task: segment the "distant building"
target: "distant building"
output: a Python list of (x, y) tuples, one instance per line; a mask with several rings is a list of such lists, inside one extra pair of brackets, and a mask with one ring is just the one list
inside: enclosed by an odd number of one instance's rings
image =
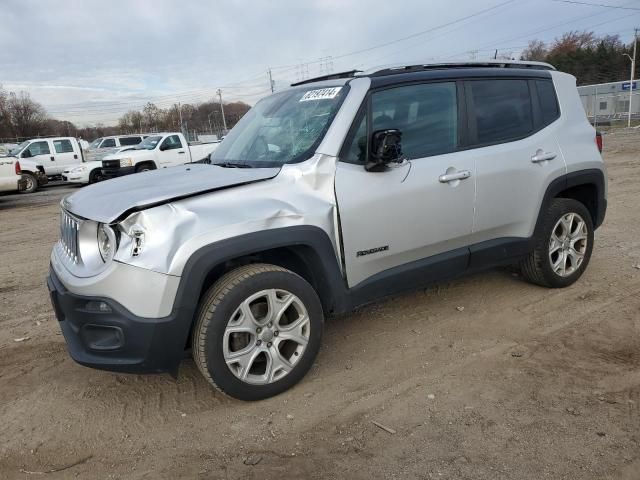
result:
[[(619, 120), (628, 115), (629, 105), (629, 98), (631, 90), (630, 81), (626, 81), (614, 82), (581, 86), (577, 88), (582, 101), (583, 106), (590, 120), (592, 121), (597, 114), (597, 121)], [(637, 90), (640, 86), (640, 80), (633, 82), (633, 90), (632, 117), (636, 118), (640, 117), (640, 96)]]

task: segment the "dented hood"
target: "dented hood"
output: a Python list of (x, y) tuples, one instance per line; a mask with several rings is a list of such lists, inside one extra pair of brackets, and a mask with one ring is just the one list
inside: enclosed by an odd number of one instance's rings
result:
[(106, 181), (85, 187), (62, 200), (62, 206), (68, 211), (80, 217), (106, 223), (110, 223), (133, 211), (139, 210), (204, 193), (274, 178), (279, 172), (280, 168), (226, 168), (210, 165), (193, 164), (183, 166), (139, 173)]

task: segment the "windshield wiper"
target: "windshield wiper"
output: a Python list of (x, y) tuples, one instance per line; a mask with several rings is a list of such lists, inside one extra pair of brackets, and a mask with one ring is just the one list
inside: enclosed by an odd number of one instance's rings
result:
[(222, 162), (218, 163), (214, 163), (211, 165), (218, 166), (225, 168), (252, 168), (251, 165), (250, 165), (243, 163), (225, 162)]

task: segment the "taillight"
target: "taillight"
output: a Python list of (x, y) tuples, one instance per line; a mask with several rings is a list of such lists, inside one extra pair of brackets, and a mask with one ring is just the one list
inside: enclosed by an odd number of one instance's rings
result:
[(21, 173), (21, 167), (19, 161), (16, 161), (15, 164), (15, 173), (16, 175), (20, 175)]
[(603, 141), (602, 136), (600, 132), (596, 132), (596, 136), (595, 138), (597, 147), (600, 153), (602, 153), (603, 149)]

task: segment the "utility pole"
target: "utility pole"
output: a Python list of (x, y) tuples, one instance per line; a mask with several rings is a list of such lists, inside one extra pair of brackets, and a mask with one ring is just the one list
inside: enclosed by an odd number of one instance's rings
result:
[(274, 92), (275, 83), (272, 78), (272, 73), (270, 67), (268, 70), (269, 82), (271, 93), (275, 93)]
[(628, 126), (629, 129), (631, 126), (632, 104), (633, 96), (633, 92), (634, 88), (633, 87), (636, 59), (636, 51), (637, 43), (638, 27), (634, 31), (633, 57), (631, 60), (631, 68), (629, 96)]
[(181, 105), (179, 101), (178, 103), (178, 108), (179, 118), (180, 128), (180, 132), (183, 133), (183, 126), (181, 110)]
[(598, 88), (596, 84), (595, 88), (594, 105), (594, 128), (598, 129), (597, 128), (597, 113), (599, 108), (598, 93)]
[(220, 106), (223, 123), (224, 134), (226, 135), (227, 131), (227, 127), (224, 110), (223, 106), (221, 93), (221, 89), (218, 89), (217, 92), (219, 99)]

